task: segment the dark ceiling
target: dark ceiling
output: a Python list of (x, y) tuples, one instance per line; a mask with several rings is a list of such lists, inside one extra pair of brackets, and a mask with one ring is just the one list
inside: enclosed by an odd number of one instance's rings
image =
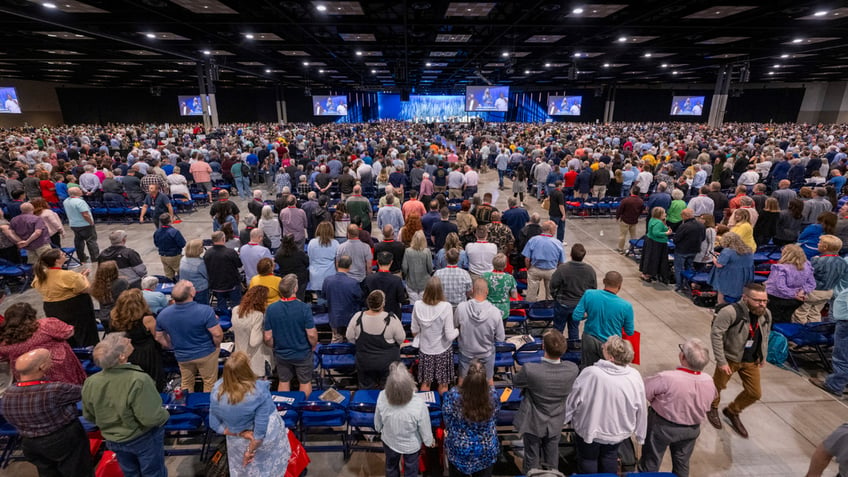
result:
[(1, 0), (0, 5), (0, 78), (18, 78), (109, 87), (197, 87), (196, 61), (214, 61), (220, 68), (218, 87), (267, 87), (276, 85), (315, 88), (385, 90), (413, 89), (418, 92), (446, 92), (489, 81), (522, 89), (642, 83), (712, 83), (721, 63), (750, 64), (750, 81), (801, 81), (842, 79), (848, 72), (848, 6), (835, 0), (817, 2), (739, 0), (745, 5), (715, 5), (731, 1), (656, 0), (601, 2), (530, 0), (522, 2), (452, 2), (432, 0), (378, 1), (178, 0)]

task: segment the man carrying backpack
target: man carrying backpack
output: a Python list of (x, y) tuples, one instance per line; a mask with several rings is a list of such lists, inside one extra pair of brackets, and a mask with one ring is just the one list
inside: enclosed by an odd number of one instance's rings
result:
[(762, 284), (750, 283), (745, 286), (743, 296), (740, 302), (725, 306), (719, 310), (712, 323), (711, 340), (716, 362), (716, 366), (713, 378), (718, 393), (707, 415), (709, 422), (717, 429), (723, 428), (718, 413), (718, 406), (720, 402), (720, 392), (725, 389), (733, 373), (738, 372), (743, 384), (743, 390), (722, 412), (727, 418), (732, 428), (745, 439), (749, 434), (738, 416), (744, 409), (761, 398), (760, 369), (764, 364), (767, 356), (768, 338), (772, 322), (771, 315), (767, 308), (768, 296)]

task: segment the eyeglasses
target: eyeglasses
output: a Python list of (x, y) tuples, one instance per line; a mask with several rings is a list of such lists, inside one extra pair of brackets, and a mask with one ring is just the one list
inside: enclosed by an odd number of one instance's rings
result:
[(679, 344), (678, 346), (681, 352), (684, 352), (684, 348), (683, 350), (684, 345), (683, 344)]

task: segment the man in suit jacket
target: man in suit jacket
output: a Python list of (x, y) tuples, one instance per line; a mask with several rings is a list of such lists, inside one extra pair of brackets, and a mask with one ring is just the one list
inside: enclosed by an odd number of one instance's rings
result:
[(519, 435), (523, 435), (524, 449), (524, 461), (523, 470), (525, 474), (535, 468), (546, 466), (550, 469), (558, 469), (558, 449), (565, 413), (565, 402), (579, 373), (577, 364), (559, 359), (567, 349), (567, 342), (562, 333), (556, 330), (549, 330), (543, 338), (544, 356), (540, 363), (527, 363), (513, 378), (514, 386), (523, 389), (524, 393), (519, 409), (514, 419), (514, 424)]

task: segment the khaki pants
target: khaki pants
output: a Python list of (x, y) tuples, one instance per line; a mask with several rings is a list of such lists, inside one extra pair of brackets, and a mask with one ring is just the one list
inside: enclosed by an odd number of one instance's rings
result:
[(187, 389), (192, 392), (194, 391), (195, 375), (199, 373), (203, 381), (203, 392), (211, 392), (218, 375), (218, 362), (219, 352), (217, 349), (208, 356), (185, 362), (178, 362), (181, 376), (181, 389)]
[(449, 199), (462, 198), (463, 198), (463, 190), (461, 189), (449, 189)]
[(593, 186), (593, 196), (598, 199), (603, 198), (606, 194), (606, 192), (607, 186), (603, 185), (595, 185), (597, 186)]
[(732, 372), (730, 376), (717, 367), (716, 368), (713, 377), (715, 387), (719, 392), (712, 404), (713, 409), (717, 409), (719, 405), (721, 391), (725, 389), (733, 373), (739, 373), (743, 385), (743, 389), (727, 407), (731, 413), (738, 414), (761, 398), (760, 368), (757, 363), (741, 363), (727, 362)]
[(547, 300), (551, 300), (552, 298), (550, 292), (550, 281), (555, 269), (550, 269), (546, 270), (531, 266), (528, 271), (528, 275), (527, 302), (533, 302)]
[(628, 232), (631, 239), (637, 239), (636, 230), (637, 224), (628, 224), (622, 221), (619, 221), (619, 228), (620, 232), (619, 235), (618, 248), (622, 250), (626, 250), (625, 245)]
[(815, 290), (807, 294), (804, 302), (795, 312), (791, 321), (798, 323), (817, 322), (821, 321), (821, 311), (825, 304), (830, 300), (833, 295), (833, 290)]
[(175, 256), (160, 256), (160, 260), (163, 266), (165, 276), (170, 279), (173, 280), (178, 273), (181, 259), (183, 255), (179, 255)]

